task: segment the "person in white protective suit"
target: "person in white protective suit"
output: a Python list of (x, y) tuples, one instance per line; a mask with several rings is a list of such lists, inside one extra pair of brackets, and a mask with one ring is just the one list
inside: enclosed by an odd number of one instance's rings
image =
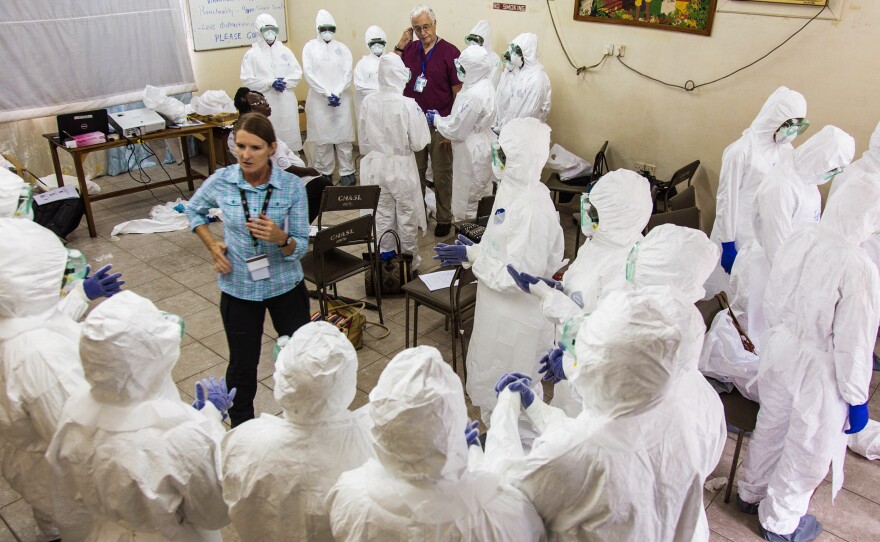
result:
[(738, 503), (743, 511), (754, 513), (756, 508), (767, 540), (812, 540), (822, 530), (813, 516), (806, 515), (811, 496), (832, 467), (832, 498), (842, 486), (847, 433), (858, 433), (867, 424), (871, 374), (871, 359), (880, 313), (880, 279), (876, 268), (860, 245), (880, 230), (880, 185), (851, 178), (829, 199), (821, 222), (794, 233), (778, 251), (770, 274), (764, 306), (769, 329), (765, 335), (758, 381), (761, 403), (757, 424), (747, 451), (738, 488)]
[(369, 406), (376, 459), (371, 459), (359, 468), (343, 473), (328, 495), (333, 536), (339, 541), (482, 541), (543, 541), (544, 528), (531, 503), (518, 491), (491, 473), (468, 470), (468, 446), (465, 436), (467, 413), (461, 381), (434, 347), (420, 346), (399, 352), (388, 364), (371, 393)]
[[(710, 537), (702, 499), (704, 479), (721, 456), (724, 438), (715, 437), (712, 443), (702, 441), (703, 420), (694, 428), (694, 412), (685, 411), (674, 392), (682, 333), (676, 310), (668, 310), (662, 297), (639, 291), (613, 291), (602, 299), (594, 313), (581, 325), (575, 344), (577, 363), (571, 377), (583, 398), (583, 411), (574, 419), (536, 398), (521, 375), (507, 375), (496, 384), (500, 394), (486, 441), (484, 467), (501, 472), (534, 503), (545, 524), (550, 541), (604, 540), (626, 541), (706, 541)], [(516, 422), (522, 408), (540, 433), (528, 455), (524, 455)]]
[(519, 35), (509, 44), (507, 53), (510, 57), (509, 64), (510, 71), (502, 76), (498, 86), (496, 98), (496, 114), (492, 128), (497, 134), (511, 120), (516, 118), (533, 117), (546, 124), (549, 115), (551, 103), (551, 84), (543, 66), (538, 60), (538, 37), (532, 33), (524, 33)]
[(514, 119), (504, 127), (498, 141), (498, 147), (493, 153), (493, 172), (500, 180), (490, 220), (479, 244), (474, 244), (461, 235), (456, 245), (439, 244), (435, 251), (444, 264), (465, 264), (471, 266), (478, 281), (474, 326), (466, 359), (468, 375), (467, 390), (472, 403), (480, 408), (485, 422), (497, 400), (491, 387), (503, 373), (513, 372), (528, 374), (537, 382), (538, 360), (555, 338), (553, 326), (541, 313), (540, 300), (532, 296), (523, 296), (506, 266), (510, 264), (520, 271), (539, 276), (552, 276), (563, 264), (563, 234), (558, 215), (546, 186), (540, 181), (541, 171), (549, 155), (550, 127), (533, 118)]
[[(403, 89), (411, 75), (398, 55), (386, 54), (380, 59), (379, 74), (379, 90), (365, 99), (359, 123), (361, 150), (365, 155), (361, 162), (361, 185), (380, 185), (381, 191), (375, 218), (378, 235), (390, 229), (397, 232), (400, 238), (401, 249), (404, 253), (413, 255), (412, 269), (417, 269), (420, 262), (417, 238), (419, 228), (424, 233), (428, 227), (414, 152), (422, 149), (430, 142), (430, 134), (424, 114), (413, 99), (403, 96)], [(383, 238), (380, 248), (382, 252), (396, 250), (395, 240), (389, 235)]]
[(282, 141), (294, 152), (299, 152), (302, 148), (298, 103), (294, 90), (303, 78), (303, 71), (294, 53), (278, 39), (278, 24), (272, 16), (264, 13), (256, 18), (255, 25), (259, 36), (243, 58), (240, 71), (240, 79), (243, 86), (263, 94), (271, 107), (273, 114), (270, 118), (277, 138)]
[(770, 95), (755, 118), (739, 139), (728, 146), (723, 153), (716, 199), (716, 214), (710, 238), (722, 247), (722, 262), (713, 274), (708, 285), (709, 295), (728, 290), (729, 275), (737, 255), (754, 236), (752, 225), (752, 213), (754, 196), (765, 176), (783, 157), (792, 151), (792, 141), (810, 125), (806, 120), (807, 106), (805, 98), (798, 92), (781, 86)]
[[(70, 398), (46, 455), (53, 467), (55, 476), (55, 508), (64, 538), (72, 540), (128, 541), (132, 540), (221, 541), (219, 530), (230, 521), (219, 483), (219, 441), (224, 431), (211, 388), (208, 401), (200, 411), (182, 401), (171, 375), (180, 353), (180, 342), (183, 332), (181, 320), (161, 312), (150, 301), (132, 292), (123, 292), (96, 307), (83, 322), (79, 353), (89, 387)], [(88, 531), (73, 522), (67, 502), (73, 497), (86, 508), (94, 523)]]
[(51, 466), (44, 456), (61, 417), (65, 400), (86, 386), (77, 349), (79, 337), (78, 324), (58, 308), (69, 255), (61, 242), (52, 232), (29, 220), (0, 218), (0, 443), (0, 469), (7, 482), (32, 508), (38, 531), (37, 540), (44, 542), (59, 538), (53, 512)]
[(284, 411), (281, 418), (267, 414), (239, 426), (225, 436), (221, 445), (223, 497), (229, 506), (233, 525), (242, 539), (266, 542), (296, 540), (332, 540), (329, 511), (324, 501), (329, 490), (343, 472), (360, 466), (373, 454), (369, 431), (369, 416), (365, 409), (350, 413), (348, 406), (355, 397), (358, 361), (356, 351), (347, 337), (334, 326), (325, 322), (313, 322), (300, 327), (281, 351), (275, 364), (274, 395)]
[(790, 159), (783, 160), (770, 170), (756, 192), (753, 204), (753, 218), (754, 238), (743, 248), (732, 269), (730, 287), (731, 308), (760, 353), (762, 335), (766, 328), (763, 307), (764, 292), (771, 267), (776, 262), (776, 255), (785, 240), (795, 232), (809, 224), (818, 222), (821, 216), (821, 195), (818, 188), (843, 170), (852, 160), (856, 145), (852, 137), (834, 126), (826, 126), (797, 148)]
[(497, 87), (502, 71), (501, 57), (491, 49), (491, 27), (488, 21), (480, 19), (465, 38), (466, 46), (477, 45), (483, 48), (487, 54), (487, 60), (489, 67), (489, 74), (487, 78), (491, 82), (493, 89)]
[[(649, 182), (646, 178), (630, 170), (620, 169), (608, 173), (601, 178), (586, 197), (598, 216), (598, 224), (592, 224), (585, 205), (581, 225), (585, 240), (574, 261), (564, 273), (561, 283), (545, 276), (538, 280), (526, 275), (517, 266), (511, 266), (510, 270), (522, 289), (539, 298), (544, 317), (561, 331), (568, 320), (579, 315), (593, 312), (602, 294), (625, 287), (626, 261), (633, 245), (643, 239), (642, 233), (651, 215), (652, 202)], [(581, 400), (571, 382), (557, 382), (551, 404), (562, 409), (570, 416), (575, 416), (583, 409)], [(554, 347), (551, 342), (545, 344), (545, 349)]]
[(355, 109), (356, 119), (360, 119), (361, 106), (364, 99), (369, 95), (377, 91), (379, 86), (378, 79), (379, 60), (385, 51), (387, 43), (387, 34), (378, 26), (372, 25), (365, 31), (365, 40), (369, 53), (364, 55), (355, 66), (353, 73), (353, 82), (355, 89)]
[(475, 220), (480, 198), (492, 194), (491, 145), (496, 138), (490, 127), (494, 117), (495, 91), (489, 79), (490, 69), (485, 49), (475, 46), (468, 46), (457, 59), (458, 77), (463, 83), (461, 91), (456, 95), (451, 113), (448, 117), (435, 116), (433, 120), (434, 125), (441, 135), (452, 141), (453, 161), (453, 180), (451, 208), (454, 221)]
[(331, 14), (321, 8), (316, 17), (316, 38), (306, 43), (302, 53), (304, 74), (309, 87), (306, 103), (308, 141), (314, 144), (312, 166), (329, 178), (333, 174), (338, 157), (340, 182), (344, 186), (351, 186), (355, 184), (353, 149), (352, 143), (355, 139), (353, 108), (350, 89), (352, 82), (352, 55), (347, 46), (334, 39), (336, 24)]
[(0, 218), (5, 218), (20, 217), (33, 219), (33, 202), (31, 194), (32, 190), (31, 186), (25, 182), (22, 178), (5, 168), (0, 167)]

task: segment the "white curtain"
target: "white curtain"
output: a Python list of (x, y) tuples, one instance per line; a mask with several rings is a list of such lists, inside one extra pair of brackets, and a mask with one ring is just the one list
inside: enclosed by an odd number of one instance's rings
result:
[(180, 0), (29, 0), (4, 2), (3, 17), (0, 21), (0, 71), (3, 75), (3, 90), (0, 94), (0, 123), (113, 106), (141, 100), (146, 84), (165, 88), (168, 95), (195, 91), (196, 87), (186, 38)]

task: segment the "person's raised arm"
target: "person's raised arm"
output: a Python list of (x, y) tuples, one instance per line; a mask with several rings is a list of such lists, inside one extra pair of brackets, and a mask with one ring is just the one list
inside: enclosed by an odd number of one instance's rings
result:
[(406, 46), (413, 40), (413, 31), (412, 27), (407, 27), (403, 32), (400, 39), (394, 49), (395, 54), (402, 56), (403, 51)]

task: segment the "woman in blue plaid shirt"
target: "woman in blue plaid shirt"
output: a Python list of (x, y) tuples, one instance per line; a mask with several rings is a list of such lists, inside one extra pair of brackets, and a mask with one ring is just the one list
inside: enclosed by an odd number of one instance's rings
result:
[[(221, 293), (220, 309), (229, 347), (230, 355), (226, 378), (229, 388), (239, 389), (229, 413), (233, 427), (254, 417), (253, 401), (257, 388), (257, 373), (265, 313), (267, 308), (278, 335), (290, 335), (309, 320), (309, 302), (300, 262), (308, 247), (308, 206), (304, 184), (299, 177), (272, 166), (270, 159), (276, 149), (276, 138), (270, 120), (258, 113), (249, 113), (240, 118), (233, 130), (239, 162), (214, 173), (194, 194), (186, 208), (191, 228), (201, 239), (212, 255)], [(208, 227), (207, 210), (217, 207), (223, 210), (224, 240), (215, 239)]]

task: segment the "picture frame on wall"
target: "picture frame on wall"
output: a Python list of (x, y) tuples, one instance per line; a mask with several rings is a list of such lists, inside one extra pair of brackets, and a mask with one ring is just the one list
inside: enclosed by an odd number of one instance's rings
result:
[(581, 21), (628, 25), (709, 36), (711, 32), (717, 0), (575, 0), (574, 19)]
[(786, 4), (792, 4), (812, 6), (825, 6), (828, 4), (828, 0), (742, 0), (740, 1), (757, 2), (765, 3)]

